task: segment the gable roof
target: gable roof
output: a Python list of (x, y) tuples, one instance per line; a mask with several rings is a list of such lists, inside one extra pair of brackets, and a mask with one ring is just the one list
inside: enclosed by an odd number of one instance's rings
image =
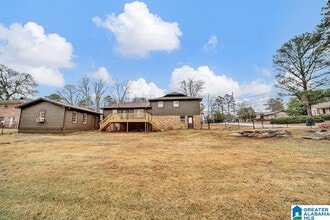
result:
[(148, 100), (151, 101), (178, 101), (183, 100), (192, 101), (196, 101), (196, 100), (200, 101), (203, 99), (199, 97), (190, 97), (184, 94), (176, 92), (171, 92), (173, 93), (169, 93), (162, 97), (155, 98), (151, 99)]
[(20, 108), (22, 109), (41, 102), (47, 102), (58, 106), (72, 110), (94, 114), (102, 114), (100, 113), (89, 109), (78, 107), (64, 103), (59, 102), (55, 101), (42, 97), (39, 98), (25, 103), (24, 103), (16, 107), (16, 108)]
[(288, 111), (284, 110), (280, 110), (273, 112), (269, 112), (261, 113), (265, 116), (270, 115), (274, 115), (279, 113), (282, 112), (286, 113)]
[(119, 103), (114, 103), (106, 107), (100, 108), (103, 109), (136, 109), (147, 108), (151, 108), (151, 107), (149, 102), (123, 102)]

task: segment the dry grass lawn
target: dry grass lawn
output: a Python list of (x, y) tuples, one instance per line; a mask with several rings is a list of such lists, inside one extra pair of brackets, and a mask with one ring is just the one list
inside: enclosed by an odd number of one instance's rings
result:
[(229, 131), (218, 130), (177, 131), (150, 133), (79, 133), (65, 136), (57, 135), (43, 135), (9, 134), (0, 135), (0, 219), (182, 219), (289, 219), (291, 204), (330, 204), (330, 141), (303, 140), (299, 137), (306, 135), (304, 130), (292, 130), (294, 137), (289, 139), (252, 139), (228, 137)]

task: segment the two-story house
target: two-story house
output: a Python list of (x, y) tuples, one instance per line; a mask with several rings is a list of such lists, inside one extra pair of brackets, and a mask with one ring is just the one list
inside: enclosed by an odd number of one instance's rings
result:
[(161, 97), (150, 99), (146, 102), (128, 102), (113, 104), (107, 107), (103, 108), (104, 118), (100, 125), (100, 130), (105, 131), (150, 131), (162, 130), (183, 129), (201, 129), (200, 104), (202, 98), (194, 97), (190, 97), (183, 94), (174, 92)]

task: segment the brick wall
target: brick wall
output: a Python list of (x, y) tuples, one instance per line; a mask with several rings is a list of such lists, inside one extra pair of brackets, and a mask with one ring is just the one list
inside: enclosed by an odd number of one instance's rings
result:
[[(188, 129), (188, 123), (187, 116), (185, 116), (185, 122), (181, 122), (180, 120), (180, 116), (152, 116), (152, 122), (158, 126), (160, 128), (164, 130), (179, 130)], [(200, 119), (200, 115), (194, 115), (193, 118), (194, 129), (199, 129), (201, 128)]]
[(18, 127), (19, 120), (20, 114), (20, 109), (14, 108), (17, 106), (23, 103), (21, 102), (15, 102), (10, 101), (6, 102), (1, 102), (0, 105), (0, 119), (5, 121), (5, 127), (16, 128)]

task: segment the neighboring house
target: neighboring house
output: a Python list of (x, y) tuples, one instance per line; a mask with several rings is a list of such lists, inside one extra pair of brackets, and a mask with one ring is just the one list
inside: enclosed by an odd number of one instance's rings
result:
[(3, 127), (10, 128), (17, 128), (18, 126), (20, 115), (20, 109), (15, 108), (25, 102), (23, 101), (25, 100), (9, 100), (7, 101), (0, 101), (0, 123), (5, 126)]
[(311, 106), (312, 111), (312, 115), (319, 115), (326, 114), (330, 114), (330, 102), (323, 102), (325, 103), (321, 103), (314, 105)]
[(23, 133), (59, 133), (63, 134), (70, 133), (78, 131), (95, 130), (99, 129), (100, 113), (87, 109), (73, 106), (66, 104), (54, 101), (44, 98), (41, 98), (28, 102), (17, 107), (21, 109), (21, 115), (18, 128), (18, 132)]
[(193, 97), (189, 97), (180, 93), (170, 93), (165, 96), (147, 100), (150, 102), (144, 102), (138, 103), (130, 102), (114, 104), (104, 108), (103, 109), (105, 119), (101, 123), (100, 128), (101, 130), (116, 131), (116, 130), (123, 131), (141, 131), (139, 130), (148, 131), (164, 130), (181, 129), (200, 129), (201, 127), (200, 106), (201, 98)]
[(287, 111), (285, 110), (279, 110), (281, 111), (271, 112), (260, 112), (256, 113), (256, 119), (259, 120), (263, 117), (264, 120), (269, 120), (278, 118), (287, 117), (288, 117)]

